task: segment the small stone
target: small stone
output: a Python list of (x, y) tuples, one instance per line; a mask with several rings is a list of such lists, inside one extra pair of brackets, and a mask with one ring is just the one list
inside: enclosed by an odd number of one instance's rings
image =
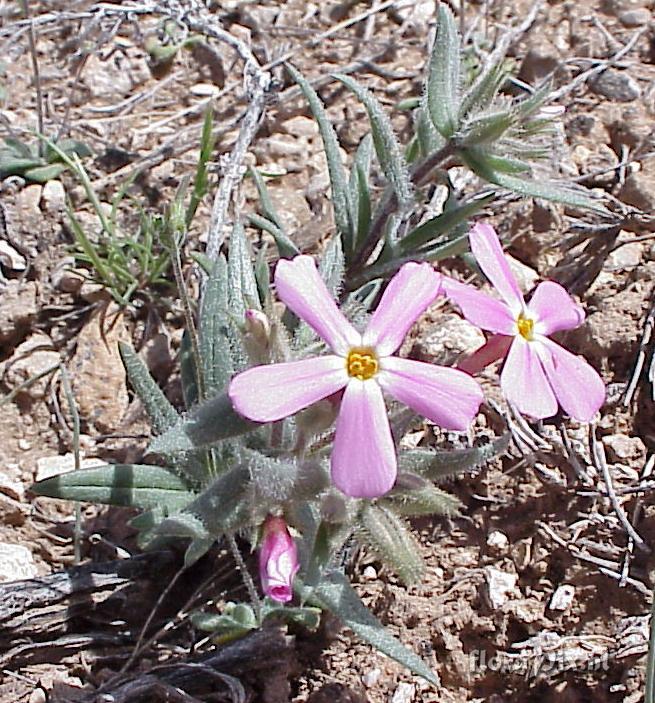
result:
[(85, 301), (89, 303), (96, 303), (102, 301), (106, 301), (111, 299), (111, 295), (107, 289), (103, 284), (85, 280), (79, 290), (79, 296)]
[(28, 701), (28, 703), (46, 703), (47, 699), (45, 691), (40, 687), (33, 690), (30, 694)]
[[(75, 469), (75, 461), (73, 452), (68, 454), (43, 457), (36, 460), (36, 475), (35, 480), (39, 481), (47, 479), (57, 475), (67, 473)], [(88, 458), (80, 460), (81, 468), (91, 468), (106, 465), (107, 462), (97, 458)]]
[(17, 196), (16, 201), (16, 220), (20, 221), (21, 227), (26, 230), (37, 226), (42, 216), (40, 208), (40, 204), (43, 188), (41, 185), (35, 184), (23, 188)]
[(378, 577), (377, 571), (374, 567), (369, 565), (363, 571), (362, 576), (364, 580), (369, 581), (375, 581)]
[(558, 586), (552, 596), (548, 606), (550, 610), (561, 611), (567, 611), (571, 606), (575, 596), (575, 590), (574, 586), (567, 584)]
[(459, 357), (473, 352), (485, 344), (485, 338), (481, 331), (456, 314), (450, 314), (441, 316), (427, 325), (417, 341), (421, 359), (436, 364), (450, 365)]
[(0, 493), (1, 493), (17, 501), (23, 501), (25, 490), (23, 485), (19, 482), (12, 480), (7, 474), (0, 470)]
[(610, 271), (620, 271), (628, 269), (632, 269), (640, 265), (642, 260), (642, 245), (638, 242), (633, 242), (620, 245), (609, 254), (605, 268)]
[(0, 582), (6, 582), (35, 578), (38, 574), (31, 551), (24, 546), (10, 543), (0, 542)]
[(56, 213), (65, 211), (66, 196), (63, 184), (58, 180), (51, 180), (44, 185), (40, 203), (42, 210), (49, 213)]
[(589, 87), (594, 93), (618, 102), (631, 102), (641, 97), (641, 90), (637, 82), (629, 74), (613, 69), (607, 69), (597, 77), (589, 82)]
[(19, 438), (17, 443), (20, 450), (25, 451), (29, 451), (27, 450), (31, 449), (31, 445), (29, 441), (23, 438)]
[(635, 207), (646, 212), (653, 212), (655, 209), (655, 176), (652, 172), (638, 171), (628, 175), (619, 194), (619, 199), (624, 203)]
[(486, 542), (492, 551), (503, 552), (509, 547), (509, 540), (506, 534), (498, 530), (494, 530), (488, 534)]
[(368, 671), (362, 675), (362, 682), (365, 687), (370, 688), (374, 687), (378, 682), (381, 676), (382, 671), (378, 668), (375, 668)]
[(296, 116), (284, 121), (281, 125), (282, 130), (295, 137), (315, 138), (318, 134), (318, 123), (313, 119), (303, 116)]
[(9, 270), (16, 271), (24, 271), (27, 266), (26, 259), (13, 247), (6, 240), (0, 240), (0, 264)]
[(516, 593), (516, 586), (518, 579), (518, 574), (504, 572), (492, 566), (487, 566), (484, 571), (487, 587), (487, 598), (492, 609), (499, 609), (509, 601), (511, 595)]
[(529, 292), (537, 283), (539, 276), (535, 270), (506, 253), (505, 256), (510, 266), (511, 271), (515, 276), (521, 290), (525, 293)]
[(643, 441), (638, 437), (631, 437), (621, 433), (617, 433), (602, 438), (603, 444), (607, 450), (609, 461), (614, 462), (643, 461), (646, 453), (646, 448)]
[(21, 337), (30, 326), (38, 313), (37, 300), (37, 284), (33, 281), (23, 281), (12, 279), (7, 282), (0, 292), (0, 345), (8, 344)]
[(32, 382), (21, 391), (21, 395), (37, 398), (43, 397), (51, 377), (50, 373), (37, 381), (32, 380), (37, 376), (55, 368), (60, 362), (59, 352), (55, 351), (51, 338), (47, 334), (38, 332), (29, 337), (17, 347), (7, 362), (0, 365), (0, 371), (3, 381), (11, 388), (17, 388), (28, 381)]
[(78, 272), (73, 269), (74, 261), (74, 257), (64, 257), (56, 266), (51, 274), (51, 282), (54, 288), (58, 291), (74, 295), (80, 292), (85, 281), (84, 277)]
[(414, 699), (416, 692), (416, 685), (406, 682), (400, 682), (391, 698), (391, 703), (411, 703)]
[(189, 88), (189, 92), (193, 95), (200, 97), (211, 97), (217, 95), (219, 92), (219, 87), (211, 83), (198, 83), (193, 85)]
[(645, 8), (638, 8), (636, 9), (628, 10), (620, 13), (618, 17), (619, 20), (625, 27), (632, 28), (638, 27), (646, 25), (650, 22), (652, 16), (650, 11)]

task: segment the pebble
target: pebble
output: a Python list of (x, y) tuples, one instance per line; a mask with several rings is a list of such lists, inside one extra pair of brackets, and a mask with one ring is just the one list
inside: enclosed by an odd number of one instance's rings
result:
[(397, 687), (391, 698), (391, 703), (411, 703), (414, 699), (416, 692), (416, 685), (406, 682), (400, 682)]
[(365, 687), (370, 688), (374, 687), (378, 682), (381, 676), (382, 671), (378, 668), (375, 668), (368, 671), (362, 675), (362, 682)]
[(486, 542), (489, 547), (493, 550), (499, 552), (503, 552), (508, 548), (509, 544), (509, 540), (506, 534), (498, 530), (494, 530), (488, 534)]
[(638, 9), (628, 10), (620, 13), (618, 17), (619, 20), (625, 27), (632, 28), (643, 26), (648, 24), (651, 19), (651, 12), (645, 8), (636, 8)]
[(13, 271), (24, 271), (27, 266), (26, 259), (13, 247), (6, 240), (0, 240), (0, 264), (6, 268)]
[(43, 188), (40, 201), (41, 207), (45, 212), (53, 213), (62, 212), (65, 210), (66, 196), (63, 184), (58, 180), (51, 180), (46, 183)]
[(363, 579), (369, 581), (375, 581), (378, 577), (377, 571), (374, 567), (369, 565), (363, 571), (362, 575)]
[(571, 606), (575, 596), (575, 587), (569, 584), (564, 584), (559, 586), (554, 592), (549, 603), (549, 609), (556, 611), (567, 611)]
[(593, 80), (589, 81), (589, 86), (592, 91), (597, 94), (619, 102), (631, 102), (641, 97), (641, 90), (637, 82), (629, 74), (613, 69), (607, 69)]
[(0, 582), (6, 582), (33, 578), (37, 576), (37, 569), (31, 551), (24, 546), (10, 543), (0, 542)]
[(492, 609), (499, 609), (506, 604), (515, 590), (518, 578), (517, 574), (508, 573), (491, 566), (487, 566), (484, 570), (485, 577), (487, 585), (487, 594), (489, 603)]
[[(42, 457), (36, 460), (36, 475), (35, 480), (40, 481), (60, 474), (67, 473), (74, 470), (75, 466), (74, 453), (66, 453), (68, 454)], [(89, 468), (106, 465), (107, 462), (97, 458), (87, 458), (81, 460), (81, 468)]]

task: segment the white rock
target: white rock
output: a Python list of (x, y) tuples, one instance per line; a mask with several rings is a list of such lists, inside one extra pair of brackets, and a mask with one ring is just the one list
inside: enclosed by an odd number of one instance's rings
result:
[(493, 609), (499, 609), (509, 600), (511, 595), (515, 594), (518, 575), (504, 572), (492, 566), (488, 566), (484, 570), (485, 577), (487, 585), (487, 596), (490, 604)]
[(210, 97), (218, 94), (219, 90), (218, 86), (211, 83), (198, 83), (191, 86), (189, 90), (190, 93), (196, 96), (203, 97)]
[(411, 703), (414, 699), (416, 692), (416, 685), (406, 682), (400, 682), (393, 695), (391, 698), (391, 703)]
[[(40, 481), (51, 477), (57, 475), (70, 472), (75, 469), (75, 461), (73, 452), (68, 454), (43, 457), (37, 460), (36, 477), (35, 481)], [(97, 458), (81, 459), (81, 468), (90, 468), (105, 465), (107, 462)]]
[(382, 672), (379, 668), (375, 668), (368, 671), (362, 675), (362, 682), (365, 687), (370, 688), (374, 687), (378, 682), (380, 678)]
[(5, 240), (0, 240), (0, 264), (1, 264), (8, 269), (15, 271), (24, 271), (27, 265), (26, 260), (22, 255)]
[(0, 582), (6, 582), (34, 578), (38, 573), (30, 550), (21, 545), (0, 542)]
[(376, 569), (372, 566), (368, 565), (364, 570), (362, 574), (363, 578), (368, 581), (375, 581), (378, 577)]
[(508, 548), (509, 544), (509, 540), (506, 534), (498, 530), (494, 530), (488, 534), (486, 542), (489, 547), (494, 550), (500, 552), (504, 551)]
[(569, 609), (573, 602), (575, 595), (575, 587), (569, 584), (563, 584), (558, 587), (553, 594), (549, 603), (549, 609), (559, 611), (564, 611)]
[(24, 498), (24, 494), (25, 490), (23, 485), (19, 482), (12, 480), (7, 474), (0, 470), (0, 492), (18, 501), (22, 501)]
[(66, 196), (63, 184), (58, 180), (51, 180), (44, 185), (41, 197), (41, 207), (44, 211), (53, 213), (63, 211), (65, 207)]

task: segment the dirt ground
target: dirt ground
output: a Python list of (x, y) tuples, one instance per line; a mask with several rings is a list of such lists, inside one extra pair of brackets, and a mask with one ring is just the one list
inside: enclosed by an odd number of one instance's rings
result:
[[(566, 111), (553, 164), (563, 176), (604, 192), (616, 208), (630, 206), (642, 212), (622, 232), (609, 234), (599, 226), (585, 238), (562, 206), (511, 198), (487, 214), (507, 238), (526, 288), (544, 276), (559, 281), (580, 298), (588, 314), (585, 324), (561, 340), (601, 372), (608, 386), (608, 400), (592, 428), (555, 418), (530, 429), (514, 419), (512, 448), (504, 458), (448, 484), (465, 505), (460, 519), (415, 521), (428, 569), (422, 584), (406, 589), (367, 554), (353, 554), (351, 577), (364, 600), (391, 631), (426, 660), (441, 679), (438, 691), (377, 653), (328, 618), (318, 634), (272, 632), (239, 650), (226, 670), (242, 680), (250, 700), (328, 702), (599, 701), (642, 701), (655, 549), (653, 351), (655, 260), (655, 27), (652, 2), (644, 0), (541, 1), (535, 22), (510, 47), (509, 58), (519, 79), (534, 85), (550, 74)], [(136, 346), (171, 400), (182, 403), (176, 358), (183, 318), (179, 302), (167, 288), (150, 288), (119, 310), (103, 289), (72, 272), (73, 237), (65, 199), (89, 232), (99, 230), (78, 183), (68, 174), (41, 186), (13, 176), (0, 183), (0, 566), (0, 581), (43, 577), (73, 566), (73, 505), (32, 496), (29, 485), (71, 463), (71, 422), (58, 374), (50, 373), (24, 388), (22, 383), (65, 362), (83, 426), (81, 444), (87, 461), (138, 461), (147, 443), (148, 425), (127, 384), (115, 342), (126, 339)], [(31, 2), (45, 134), (70, 136), (87, 144), (95, 155), (84, 160), (96, 192), (106, 204), (133, 174), (132, 197), (154, 211), (166, 207), (183, 177), (194, 173), (204, 111), (213, 102), (217, 137), (216, 174), (235, 140), (243, 108), (242, 64), (226, 45), (214, 44), (181, 50), (167, 66), (153, 66), (145, 49), (162, 28), (155, 14), (105, 11), (87, 0)], [(180, 559), (145, 557), (128, 576), (96, 578), (75, 604), (0, 606), (0, 701), (139, 700), (193, 700), (146, 677), (189, 655), (213, 651), (189, 625), (188, 612), (213, 600), (243, 597), (231, 558), (217, 548), (160, 603), (154, 625), (174, 624), (127, 663), (145, 619)], [(364, 109), (328, 76), (346, 67), (388, 106), (399, 134), (408, 134), (408, 114), (394, 109), (401, 99), (418, 95), (435, 22), (435, 1), (384, 3), (226, 0), (209, 4), (223, 28), (249, 45), (264, 65), (291, 51), (290, 60), (317, 84), (349, 157), (367, 128)], [(264, 120), (245, 161), (267, 172), (272, 196), (300, 248), (315, 252), (333, 229), (326, 165), (318, 132), (299, 93), (279, 64)], [(0, 1), (0, 133), (28, 140), (39, 125), (29, 29), (18, 2)], [(128, 561), (139, 554), (126, 510), (82, 507), (84, 563)], [(528, 14), (533, 2), (466, 2), (461, 26), (480, 50), (487, 49)], [(408, 347), (423, 359), (435, 358), (445, 329), (464, 334), (452, 310), (437, 308), (414, 330)], [(476, 428), (491, 437), (504, 431), (491, 370), (483, 381), (489, 394)], [(96, 692), (125, 665), (151, 686), (104, 698)], [(200, 208), (187, 249), (202, 251), (213, 191)], [(236, 203), (243, 214), (256, 210), (256, 188), (246, 179)], [(223, 682), (201, 700), (230, 700)], [(418, 427), (415, 440), (430, 439), (431, 427)], [(629, 536), (622, 518), (637, 532)]]

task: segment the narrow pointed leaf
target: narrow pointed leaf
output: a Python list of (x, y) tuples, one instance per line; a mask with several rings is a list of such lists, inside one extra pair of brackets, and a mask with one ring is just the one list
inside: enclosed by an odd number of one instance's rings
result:
[(394, 189), (401, 209), (410, 207), (413, 201), (413, 190), (406, 161), (401, 147), (395, 135), (389, 117), (373, 94), (349, 76), (341, 74), (335, 74), (336, 78), (352, 91), (364, 105), (368, 114), (374, 146), (378, 160), (387, 179)]
[(431, 484), (427, 484), (418, 489), (399, 492), (389, 495), (380, 501), (380, 505), (389, 509), (402, 516), (410, 517), (428, 515), (444, 515), (452, 517), (458, 514), (462, 505), (458, 498)]
[(439, 3), (437, 32), (433, 50), (430, 60), (427, 83), (427, 106), (432, 121), (436, 129), (444, 138), (449, 139), (458, 129), (460, 66), (460, 41), (454, 18), (451, 11), (445, 3)]
[(186, 483), (170, 470), (151, 465), (127, 464), (108, 465), (73, 471), (46, 479), (35, 484), (31, 490), (39, 495), (78, 501), (96, 502), (120, 506), (144, 508), (155, 508), (162, 507), (171, 512), (179, 510), (193, 501), (196, 494), (191, 491)]
[(333, 126), (329, 120), (323, 104), (317, 93), (308, 81), (291, 64), (286, 64), (287, 69), (300, 88), (308, 102), (313, 115), (317, 122), (323, 143), (327, 161), (330, 180), (332, 201), (337, 229), (343, 238), (346, 250), (351, 250), (353, 237), (353, 227), (349, 213), (348, 182), (341, 158), (338, 139)]
[(199, 319), (199, 348), (203, 366), (203, 371), (206, 390), (209, 396), (224, 390), (234, 371), (232, 364), (230, 336), (234, 334), (232, 321), (228, 313), (228, 279), (227, 262), (221, 254), (216, 261), (204, 289)]
[(293, 242), (278, 225), (269, 219), (255, 214), (248, 215), (250, 224), (271, 234), (273, 237), (277, 247), (280, 258), (292, 258), (301, 253)]
[(510, 435), (508, 433), (483, 446), (463, 449), (447, 450), (434, 450), (426, 448), (419, 448), (406, 451), (400, 454), (398, 463), (400, 471), (405, 472), (415, 473), (432, 480), (438, 480), (476, 469), (492, 459), (505, 453), (509, 447)]
[(385, 564), (391, 567), (405, 585), (410, 585), (418, 582), (424, 573), (425, 565), (420, 553), (418, 544), (402, 519), (392, 512), (379, 505), (368, 505), (361, 511), (361, 524), (358, 537), (366, 542)]
[(188, 415), (180, 418), (177, 424), (161, 435), (155, 437), (148, 448), (148, 452), (158, 454), (167, 454), (192, 450), (209, 446), (222, 440), (241, 435), (254, 429), (258, 426), (238, 414), (233, 408), (230, 400), (226, 393), (220, 393), (192, 410)]
[(296, 587), (300, 592), (301, 596), (332, 612), (358, 636), (417, 675), (438, 686), (440, 681), (423, 660), (387, 631), (380, 621), (371, 614), (349, 582), (346, 576), (338, 572), (331, 572), (312, 590), (303, 586), (299, 579), (296, 579)]
[(463, 223), (495, 199), (495, 194), (489, 194), (458, 205), (447, 210), (436, 217), (427, 221), (412, 231), (398, 243), (402, 254), (407, 254), (420, 248), (431, 244), (434, 239), (452, 230), (457, 226)]
[(179, 415), (149, 372), (145, 364), (131, 346), (124, 342), (119, 342), (119, 352), (129, 381), (142, 403), (149, 418), (155, 433), (162, 433), (174, 425), (179, 420)]
[(237, 320), (243, 320), (245, 316), (245, 311), (249, 308), (261, 309), (250, 247), (241, 223), (236, 223), (231, 234), (229, 245), (228, 266), (228, 309)]

